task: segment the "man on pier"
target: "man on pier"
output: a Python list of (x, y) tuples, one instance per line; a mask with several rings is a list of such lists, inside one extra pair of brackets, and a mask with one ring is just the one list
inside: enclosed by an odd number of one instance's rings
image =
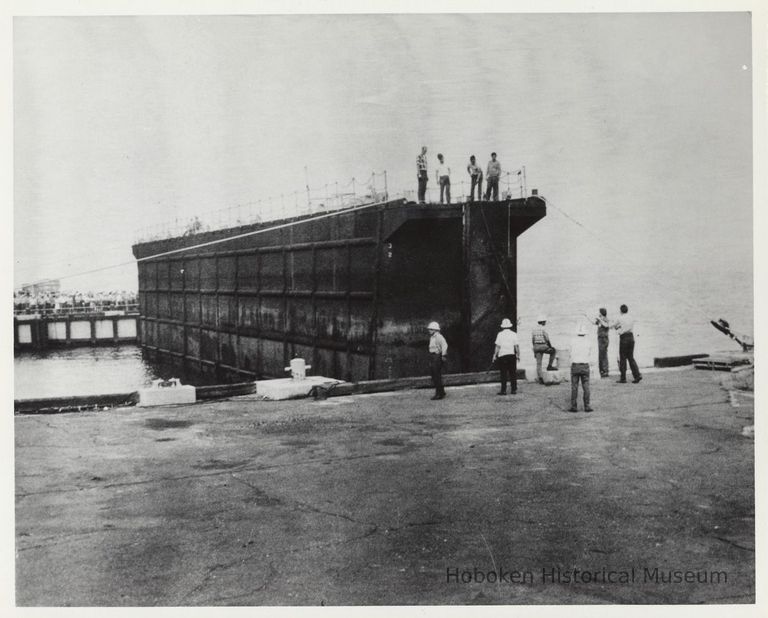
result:
[(440, 187), (440, 204), (444, 203), (444, 196), (448, 204), (451, 204), (450, 181), (450, 167), (445, 164), (443, 156), (440, 152), (437, 156), (438, 160), (438, 164), (436, 172), (437, 181)]
[(482, 201), (482, 184), (483, 176), (482, 169), (476, 163), (476, 159), (474, 155), (471, 155), (469, 165), (466, 167), (471, 179), (471, 187), (469, 197), (469, 201), (473, 203), (474, 199), (475, 188), (477, 185), (477, 199)]
[(542, 384), (544, 383), (542, 367), (543, 356), (548, 353), (549, 359), (547, 367), (547, 372), (554, 369), (554, 361), (556, 353), (555, 349), (551, 344), (548, 334), (545, 329), (546, 321), (546, 316), (540, 315), (537, 320), (538, 326), (532, 330), (532, 343), (533, 351), (536, 361), (536, 368), (538, 381)]
[(488, 163), (487, 167), (486, 182), (486, 191), (485, 200), (491, 200), (491, 194), (493, 194), (493, 201), (498, 201), (499, 197), (499, 182), (501, 174), (501, 167), (500, 163), (496, 158), (497, 154), (494, 152), (491, 153), (491, 159)]
[(421, 154), (417, 156), (417, 170), (418, 192), (418, 201), (420, 204), (424, 204), (428, 179), (427, 164), (427, 160), (426, 156), (427, 150), (427, 146), (422, 146)]
[(619, 307), (621, 315), (614, 325), (620, 335), (619, 351), (620, 359), (620, 376), (619, 383), (626, 383), (626, 377), (627, 364), (628, 362), (633, 376), (633, 383), (639, 383), (642, 378), (636, 362), (634, 358), (634, 347), (635, 343), (633, 331), (634, 327), (634, 320), (628, 313), (628, 309), (627, 305), (623, 304)]
[(579, 385), (580, 381), (582, 385), (584, 409), (585, 413), (594, 411), (590, 406), (590, 387), (589, 383), (590, 371), (591, 346), (586, 337), (586, 330), (583, 324), (580, 324), (577, 336), (572, 343), (571, 348), (571, 403), (568, 412), (577, 412), (577, 404)]
[(442, 379), (443, 366), (446, 360), (448, 345), (445, 339), (440, 332), (440, 327), (438, 323), (434, 321), (427, 326), (430, 336), (429, 344), (430, 364), (430, 371), (433, 384), (435, 388), (435, 394), (431, 400), (439, 400), (445, 398), (445, 392)]
[(598, 351), (599, 357), (599, 370), (601, 379), (609, 376), (608, 348), (609, 344), (609, 331), (610, 325), (607, 316), (607, 309), (600, 307), (599, 314), (593, 321), (597, 326)]

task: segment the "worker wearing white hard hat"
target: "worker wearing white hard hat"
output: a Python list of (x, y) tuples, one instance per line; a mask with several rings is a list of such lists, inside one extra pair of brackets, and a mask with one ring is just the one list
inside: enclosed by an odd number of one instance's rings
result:
[(544, 354), (548, 354), (549, 358), (547, 370), (550, 371), (555, 369), (554, 362), (556, 351), (550, 342), (549, 337), (544, 327), (546, 323), (547, 319), (545, 315), (541, 314), (537, 317), (538, 326), (533, 328), (532, 333), (532, 341), (533, 351), (536, 361), (536, 367), (538, 382), (544, 384), (542, 366), (542, 362)]
[(581, 381), (583, 391), (584, 412), (591, 412), (594, 410), (590, 406), (590, 387), (589, 383), (590, 373), (590, 363), (592, 351), (590, 340), (586, 336), (586, 329), (583, 323), (580, 322), (577, 335), (572, 342), (571, 347), (571, 405), (568, 412), (577, 412), (577, 403), (579, 383)]
[(433, 321), (428, 324), (427, 328), (430, 333), (429, 347), (430, 361), (430, 369), (433, 385), (435, 388), (435, 394), (431, 399), (436, 400), (445, 398), (445, 390), (443, 385), (442, 376), (443, 366), (447, 359), (447, 353), (448, 345), (440, 330), (440, 326), (437, 322)]
[(504, 318), (500, 326), (501, 330), (496, 337), (492, 362), (498, 361), (500, 376), (501, 387), (498, 395), (507, 395), (507, 382), (509, 379), (510, 387), (510, 394), (516, 394), (517, 390), (516, 374), (517, 368), (517, 361), (519, 357), (519, 347), (517, 334), (513, 329), (513, 324), (508, 318)]

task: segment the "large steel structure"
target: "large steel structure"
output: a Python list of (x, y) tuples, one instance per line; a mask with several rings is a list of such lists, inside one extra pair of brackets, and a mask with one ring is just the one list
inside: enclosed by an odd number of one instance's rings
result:
[(143, 348), (158, 359), (170, 361), (186, 374), (197, 373), (209, 381), (238, 381), (285, 375), (284, 370), (293, 356), (305, 357), (314, 374), (349, 380), (405, 377), (425, 374), (426, 323), (438, 320), (449, 343), (448, 372), (486, 370), (494, 337), (502, 317), (516, 318), (517, 237), (547, 213), (544, 202), (535, 196), (524, 199), (444, 205), (419, 205), (401, 200), (348, 210), (142, 243), (132, 247), (139, 264), (140, 337)]

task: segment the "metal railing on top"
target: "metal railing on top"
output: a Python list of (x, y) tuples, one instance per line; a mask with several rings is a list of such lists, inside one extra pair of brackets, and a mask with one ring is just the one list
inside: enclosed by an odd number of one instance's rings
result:
[[(336, 182), (324, 185), (323, 189), (314, 191), (307, 189), (260, 200), (253, 201), (207, 212), (189, 219), (178, 219), (136, 230), (135, 242), (145, 242), (170, 238), (282, 219), (343, 209), (366, 204), (401, 198), (411, 201), (417, 201), (417, 188), (391, 194), (387, 186), (387, 171), (378, 173), (374, 172), (362, 180), (355, 176), (345, 183)], [(518, 170), (503, 173), (499, 185), (499, 199), (526, 197), (527, 192), (524, 166)], [(467, 179), (451, 184), (453, 202), (468, 201), (471, 184)], [(434, 203), (439, 202), (440, 192), (433, 177), (430, 181), (426, 194), (426, 201)], [(488, 185), (483, 179), (483, 190)]]
[(131, 313), (135, 313), (139, 311), (139, 304), (135, 302), (130, 303), (122, 303), (107, 305), (93, 305), (56, 307), (14, 307), (14, 316), (56, 317), (61, 316), (102, 314), (111, 313), (113, 316), (116, 312)]

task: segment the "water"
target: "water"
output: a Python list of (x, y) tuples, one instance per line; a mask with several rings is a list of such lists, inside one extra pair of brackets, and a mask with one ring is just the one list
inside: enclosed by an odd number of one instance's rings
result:
[[(550, 338), (556, 347), (567, 347), (585, 313), (590, 316), (597, 313), (598, 306), (605, 306), (611, 319), (618, 317), (620, 303), (628, 304), (636, 319), (636, 357), (640, 366), (652, 366), (654, 357), (713, 352), (720, 350), (739, 350), (739, 346), (717, 331), (709, 323), (709, 319), (726, 318), (735, 332), (752, 334), (752, 284), (747, 272), (735, 278), (730, 271), (720, 272), (711, 267), (699, 277), (687, 273), (667, 276), (660, 281), (653, 273), (615, 271), (596, 273), (579, 269), (556, 268), (536, 271), (521, 266), (518, 279), (521, 356), (520, 366), (529, 370), (534, 366), (530, 343), (530, 332), (540, 312), (547, 314)], [(156, 377), (172, 377), (167, 372), (144, 359), (138, 346), (55, 349), (44, 353), (23, 353), (15, 358), (15, 399), (130, 392), (148, 385)], [(615, 372), (619, 338), (612, 333), (609, 351), (611, 370)], [(598, 354), (595, 346), (592, 358), (596, 364)], [(488, 341), (488, 356), (492, 350), (492, 342)]]
[(81, 347), (41, 352), (27, 352), (17, 355), (14, 360), (14, 398), (19, 399), (132, 392), (149, 384), (158, 377), (155, 369), (143, 359), (140, 347), (132, 344), (116, 347)]
[[(597, 315), (599, 306), (607, 307), (609, 319), (618, 319), (620, 304), (627, 304), (636, 321), (635, 332), (635, 356), (640, 366), (652, 366), (654, 357), (672, 356), (730, 350), (741, 350), (740, 346), (715, 329), (708, 320), (726, 318), (735, 333), (753, 335), (752, 310), (752, 285), (750, 273), (735, 274), (729, 270), (719, 270), (712, 265), (702, 265), (702, 270), (677, 273), (660, 273), (656, 271), (602, 270), (557, 268), (543, 272), (521, 268), (518, 278), (518, 289), (522, 366), (531, 367), (530, 333), (538, 315), (543, 312), (548, 318), (547, 329), (554, 347), (566, 347), (577, 331), (580, 321), (589, 324), (588, 318)], [(609, 359), (613, 372), (618, 354), (618, 335), (613, 331), (610, 336)], [(587, 333), (596, 333), (596, 327), (590, 327)], [(597, 349), (592, 354), (596, 363)]]
[[(579, 319), (604, 305), (613, 319), (624, 302), (637, 319), (636, 355), (641, 365), (652, 365), (653, 357), (740, 349), (708, 323), (710, 319), (726, 318), (737, 332), (753, 334), (752, 251), (752, 75), (749, 13), (663, 14), (502, 14), (109, 19), (67, 20), (21, 20), (18, 25), (16, 151), (15, 263), (68, 262), (74, 271), (92, 271), (96, 255), (101, 266), (130, 256), (128, 230), (178, 217), (182, 221), (209, 210), (294, 191), (387, 169), (390, 191), (415, 190), (415, 157), (426, 144), (432, 172), (437, 151), (445, 154), (456, 184), (468, 180), (463, 167), (472, 152), (483, 167), (493, 149), (507, 171), (526, 165), (528, 189), (536, 187), (549, 201), (548, 216), (519, 237), (518, 288), (522, 366), (530, 366), (530, 330), (538, 313), (547, 313), (552, 342), (559, 347), (575, 333)], [(92, 378), (90, 372), (109, 365), (109, 359), (72, 350), (78, 361), (70, 369), (84, 372), (82, 379), (65, 375), (55, 358), (38, 359), (34, 370), (17, 359), (16, 393), (70, 384), (86, 390), (109, 384), (117, 391), (134, 390), (146, 379), (139, 357), (129, 355), (117, 376)], [(135, 266), (100, 273), (72, 284), (91, 289), (136, 286)], [(56, 276), (61, 273), (21, 269), (18, 279)], [(90, 139), (71, 139), (90, 126), (95, 133)], [(619, 346), (614, 338), (609, 354), (614, 359)]]

